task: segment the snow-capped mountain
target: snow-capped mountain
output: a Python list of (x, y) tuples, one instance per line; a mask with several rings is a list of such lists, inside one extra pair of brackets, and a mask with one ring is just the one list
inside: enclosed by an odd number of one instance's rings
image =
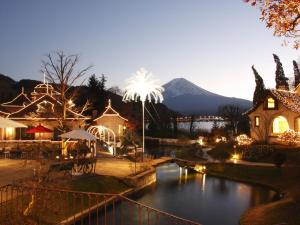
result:
[(164, 93), (165, 97), (174, 97), (187, 94), (196, 95), (203, 95), (210, 96), (217, 95), (204, 89), (187, 80), (184, 78), (176, 78), (172, 80), (164, 85), (165, 90)]
[(164, 98), (164, 102), (169, 108), (184, 114), (214, 115), (217, 113), (219, 106), (230, 104), (234, 104), (239, 105), (243, 108), (247, 109), (251, 107), (252, 102), (244, 99), (235, 98), (222, 96), (206, 90), (183, 78), (177, 78), (172, 80), (164, 85), (165, 91), (163, 92)]

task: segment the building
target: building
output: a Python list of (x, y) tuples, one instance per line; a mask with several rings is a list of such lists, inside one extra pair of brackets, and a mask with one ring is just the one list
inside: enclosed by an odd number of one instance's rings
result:
[(117, 140), (119, 140), (121, 136), (123, 136), (124, 133), (126, 129), (126, 125), (128, 120), (120, 115), (116, 110), (112, 108), (111, 104), (111, 100), (109, 98), (108, 102), (108, 106), (107, 104), (105, 111), (102, 114), (102, 115), (95, 119), (94, 120), (95, 126), (99, 126), (97, 125), (103, 126), (107, 128), (113, 132), (116, 137)]
[(78, 112), (76, 112), (73, 102), (69, 99), (66, 111), (66, 118), (62, 120), (63, 105), (60, 100), (60, 93), (54, 90), (53, 86), (44, 81), (44, 83), (38, 84), (30, 95), (29, 98), (22, 88), (22, 92), (17, 97), (10, 101), (0, 105), (0, 116), (2, 116), (21, 123), (27, 125), (29, 128), (34, 127), (40, 124), (54, 132), (49, 133), (27, 134), (25, 128), (20, 129), (16, 128), (8, 128), (1, 132), (0, 140), (29, 140), (33, 139), (44, 140), (59, 140), (60, 127), (65, 126), (72, 129), (84, 126), (86, 121), (91, 118), (85, 116)]
[(249, 117), (251, 122), (251, 126), (250, 130), (251, 134), (251, 137), (257, 141), (272, 143), (278, 142), (278, 136), (286, 131), (290, 129), (300, 133), (300, 85), (298, 85), (290, 90), (279, 87), (275, 89), (266, 89), (265, 96), (262, 100), (255, 105), (246, 113)]

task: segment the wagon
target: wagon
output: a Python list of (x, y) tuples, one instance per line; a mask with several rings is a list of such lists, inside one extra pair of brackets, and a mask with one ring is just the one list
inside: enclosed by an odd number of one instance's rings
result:
[(81, 157), (83, 158), (78, 158), (73, 160), (74, 166), (73, 164), (72, 171), (74, 173), (80, 173), (89, 174), (93, 172), (95, 172), (96, 160), (96, 158), (92, 157)]

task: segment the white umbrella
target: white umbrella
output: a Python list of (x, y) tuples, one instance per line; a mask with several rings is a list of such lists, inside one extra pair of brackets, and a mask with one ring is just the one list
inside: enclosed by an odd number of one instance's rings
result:
[(93, 135), (86, 131), (82, 129), (75, 129), (71, 131), (63, 134), (61, 135), (60, 136), (60, 137), (68, 139), (70, 139), (85, 140), (92, 141), (98, 139)]
[(27, 125), (21, 124), (23, 123), (16, 122), (12, 120), (6, 118), (0, 117), (0, 128), (27, 128)]

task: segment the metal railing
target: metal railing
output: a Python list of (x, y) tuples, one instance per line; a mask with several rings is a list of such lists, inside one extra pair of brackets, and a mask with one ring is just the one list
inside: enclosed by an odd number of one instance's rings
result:
[(71, 224), (78, 225), (146, 225), (171, 225), (175, 224), (182, 225), (199, 225), (199, 223), (184, 219), (137, 202), (118, 194), (106, 194), (70, 191), (70, 190), (28, 187), (20, 186), (7, 185), (0, 188), (0, 224), (26, 225), (37, 224), (56, 224), (67, 225)]

